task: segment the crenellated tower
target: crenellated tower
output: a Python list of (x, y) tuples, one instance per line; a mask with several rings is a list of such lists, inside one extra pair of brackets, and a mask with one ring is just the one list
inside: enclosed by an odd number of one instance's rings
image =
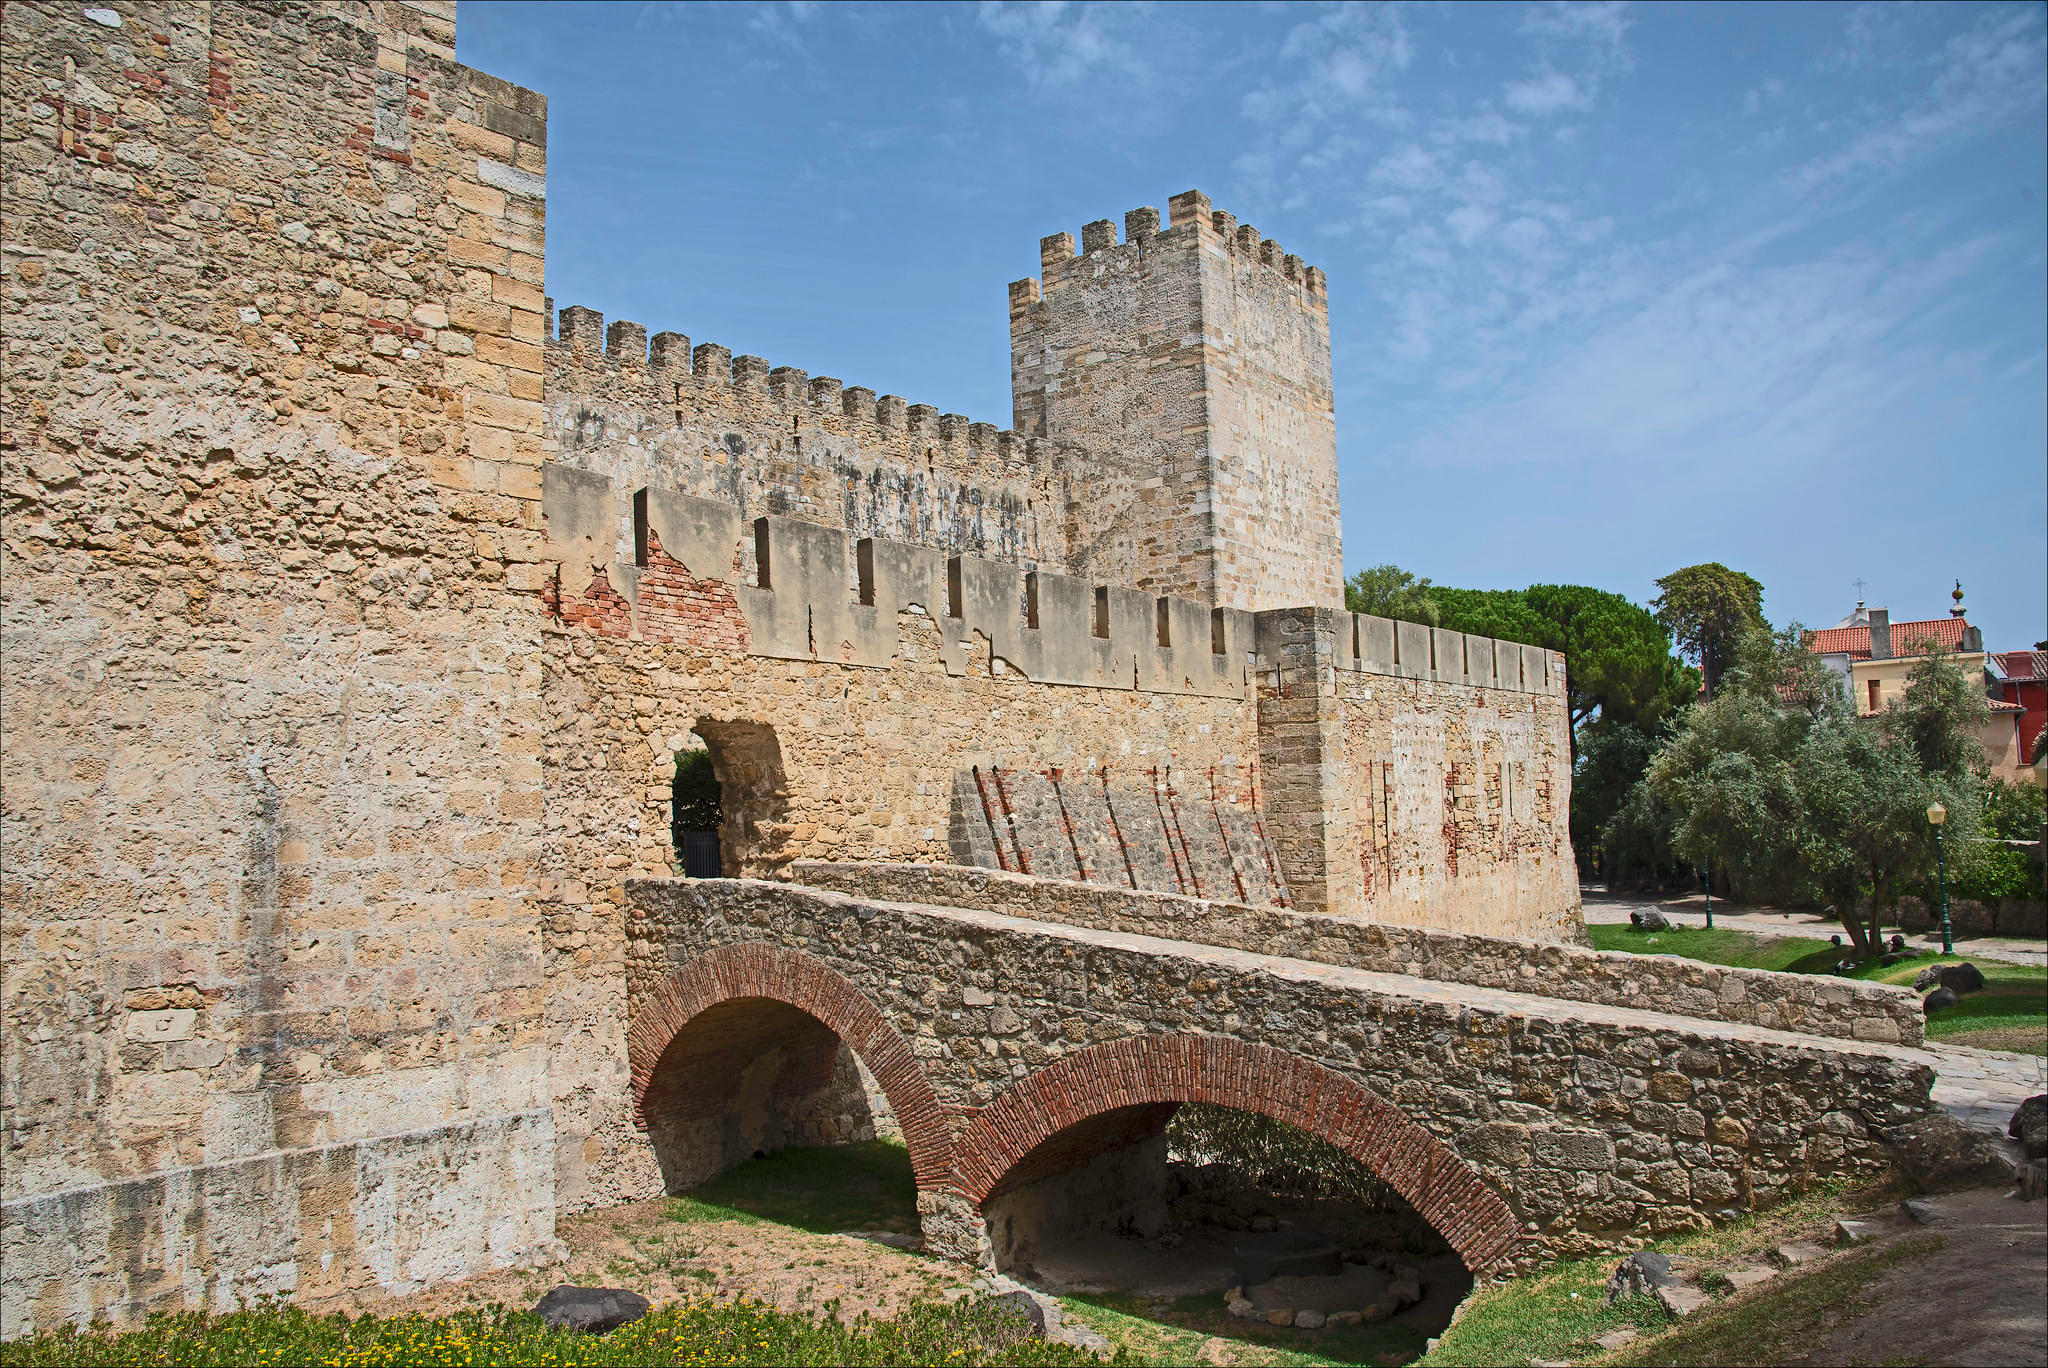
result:
[(1125, 215), (1124, 242), (1108, 219), (1085, 225), (1079, 255), (1067, 232), (1041, 240), (1042, 279), (1026, 278), (1009, 286), (1015, 427), (1019, 432), (1087, 446), (1102, 457), (1094, 479), (1076, 480), (1068, 540), (1078, 567), (1146, 589), (1248, 610), (1303, 606), (1342, 607), (1342, 568), (1325, 275), (1190, 190), (1171, 199), (1165, 229), (1155, 208), (1140, 208)]

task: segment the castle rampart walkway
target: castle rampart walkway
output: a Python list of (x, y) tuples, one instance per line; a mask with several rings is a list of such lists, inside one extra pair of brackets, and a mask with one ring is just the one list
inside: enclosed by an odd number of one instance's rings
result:
[[(1207, 1100), (1198, 1081), (1181, 1090), (1117, 1054), (1099, 1056), (1132, 1087), (1104, 1095), (1099, 1123), (1071, 1111), (1016, 1129), (1063, 1062), (1123, 1041), (1171, 1042), (1180, 1059), (1231, 1046), (1260, 1054), (1244, 1077), (1270, 1079), (1229, 1104), (1269, 1113), (1301, 1089), (1278, 1076), (1345, 1079), (1349, 1111), (1287, 1115), (1344, 1146), (1357, 1117), (1383, 1109), (1435, 1143), (1427, 1159), (1349, 1144), (1372, 1167), (1421, 1162), (1397, 1187), (1476, 1263), (1519, 1262), (1602, 1247), (1625, 1235), (1703, 1226), (1723, 1210), (1761, 1204), (1808, 1179), (1879, 1172), (1889, 1160), (1876, 1131), (1928, 1110), (1933, 1071), (1898, 1047), (1558, 999), (1119, 931), (1069, 926), (982, 910), (886, 902), (775, 883), (647, 881), (629, 884), (631, 1047), (637, 1091), (662, 1088), (668, 1042), (686, 1031), (664, 986), (704, 975), (693, 964), (782, 961), (796, 980), (785, 990), (754, 972), (730, 991), (795, 1003), (822, 983), (859, 998), (827, 1008), (847, 1020), (878, 1014), (915, 1060), (950, 1129), (952, 1170), (939, 1182), (920, 1172), (927, 1235), (944, 1248), (1000, 1260), (985, 1228), (992, 1197), (1025, 1179), (988, 1170), (1052, 1143), (1065, 1147), (1050, 1166), (1102, 1180), (1116, 1151), (1162, 1123), (1174, 1100)], [(1497, 1253), (1499, 1220), (1461, 1219), (1439, 1190), (1462, 1193), (1466, 1208), (1505, 1204), (1522, 1242), (1511, 1254)], [(991, 1147), (975, 1136), (1006, 1115), (1012, 1137)]]

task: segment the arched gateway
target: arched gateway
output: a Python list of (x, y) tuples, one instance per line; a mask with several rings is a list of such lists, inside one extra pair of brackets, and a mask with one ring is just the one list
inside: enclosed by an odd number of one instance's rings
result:
[(652, 1132), (661, 1120), (655, 1101), (666, 1091), (698, 1094), (701, 1101), (715, 1105), (734, 1100), (741, 1065), (769, 1050), (791, 1056), (780, 1062), (785, 1091), (825, 1084), (841, 1042), (855, 1053), (874, 1076), (902, 1128), (919, 1190), (943, 1186), (949, 1173), (951, 1144), (942, 1107), (908, 1043), (861, 990), (829, 966), (802, 952), (757, 942), (710, 948), (644, 996), (636, 1006), (627, 1039), (636, 1126)]
[(1384, 1098), (1342, 1074), (1278, 1049), (1217, 1035), (1152, 1033), (1076, 1050), (1023, 1079), (977, 1117), (962, 1143), (953, 1174), (955, 1189), (985, 1210), (991, 1198), (1160, 1126), (1180, 1102), (1210, 1103), (1265, 1115), (1316, 1135), (1343, 1150), (1382, 1178), (1446, 1239), (1475, 1274), (1511, 1251), (1520, 1231), (1513, 1211), (1464, 1161)]
[[(710, 948), (640, 998), (628, 1036), (636, 1125), (659, 1131), (665, 1095), (690, 1098), (699, 1109), (737, 1106), (751, 1061), (773, 1058), (760, 1086), (793, 1094), (822, 1087), (841, 1042), (866, 1062), (902, 1126), (914, 1173), (928, 1216), (946, 1209), (975, 1221), (1000, 1196), (1158, 1131), (1180, 1102), (1212, 1103), (1273, 1117), (1327, 1140), (1371, 1168), (1438, 1230), (1475, 1273), (1491, 1266), (1515, 1247), (1519, 1229), (1513, 1212), (1470, 1166), (1378, 1094), (1338, 1072), (1281, 1050), (1212, 1034), (1149, 1034), (1078, 1049), (1022, 1078), (980, 1113), (955, 1109), (963, 1129), (957, 1140), (922, 1065), (907, 1042), (862, 990), (835, 969), (802, 952), (756, 942)], [(957, 1233), (938, 1242), (965, 1249)]]

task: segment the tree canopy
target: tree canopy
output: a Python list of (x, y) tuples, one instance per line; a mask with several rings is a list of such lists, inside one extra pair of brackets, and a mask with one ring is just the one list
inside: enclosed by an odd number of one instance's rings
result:
[(1357, 571), (1345, 580), (1345, 606), (1349, 612), (1439, 626), (1439, 610), (1433, 598), (1433, 586), (1428, 578), (1419, 578), (1393, 564), (1382, 564)]
[(1487, 591), (1434, 588), (1430, 593), (1440, 607), (1442, 627), (1542, 646), (1565, 653), (1571, 722), (1575, 731), (1596, 715), (1651, 729), (1667, 714), (1688, 702), (1698, 687), (1695, 675), (1672, 655), (1672, 638), (1649, 612), (1618, 594), (1582, 585), (1537, 584), (1522, 590)]
[[(1610, 843), (1646, 844), (1645, 824), (1661, 824), (1670, 851), (1697, 866), (1713, 867), (1744, 897), (1833, 903), (1860, 956), (1878, 952), (1880, 918), (1905, 890), (1934, 872), (1936, 839), (1926, 811), (1937, 800), (1947, 808), (1951, 842), (1959, 846), (1976, 828), (1983, 762), (1975, 726), (1985, 707), (1951, 657), (1930, 653), (1914, 665), (1905, 697), (1879, 719), (1857, 718), (1838, 685), (1829, 684), (1796, 623), (1778, 634), (1749, 633), (1715, 697), (1685, 714), (1603, 834)], [(1867, 893), (1867, 920), (1857, 907)]]
[(1762, 584), (1754, 578), (1714, 561), (1677, 570), (1655, 581), (1661, 595), (1651, 603), (1657, 618), (1676, 642), (1682, 654), (1699, 666), (1709, 699), (1718, 692), (1723, 675), (1737, 663), (1744, 640), (1753, 632), (1770, 630), (1761, 613)]

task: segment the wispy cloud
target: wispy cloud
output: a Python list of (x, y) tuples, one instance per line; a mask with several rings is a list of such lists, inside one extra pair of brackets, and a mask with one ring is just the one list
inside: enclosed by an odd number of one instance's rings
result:
[(1934, 59), (1934, 72), (1923, 93), (1903, 109), (1859, 133), (1847, 145), (1810, 160), (1788, 174), (1790, 187), (1804, 192), (1862, 174), (1893, 171), (1961, 138), (1986, 135), (2040, 109), (2048, 95), (2048, 36), (2044, 36), (2043, 11), (2035, 7), (1989, 10), (1967, 29), (1947, 40)]
[(1146, 5), (1071, 4), (1064, 0), (1035, 0), (1025, 3), (1003, 3), (999, 0), (984, 0), (978, 15), (980, 25), (998, 39), (1003, 55), (1036, 87), (1068, 87), (1101, 73), (1149, 81), (1151, 70), (1131, 31), (1146, 15)]

